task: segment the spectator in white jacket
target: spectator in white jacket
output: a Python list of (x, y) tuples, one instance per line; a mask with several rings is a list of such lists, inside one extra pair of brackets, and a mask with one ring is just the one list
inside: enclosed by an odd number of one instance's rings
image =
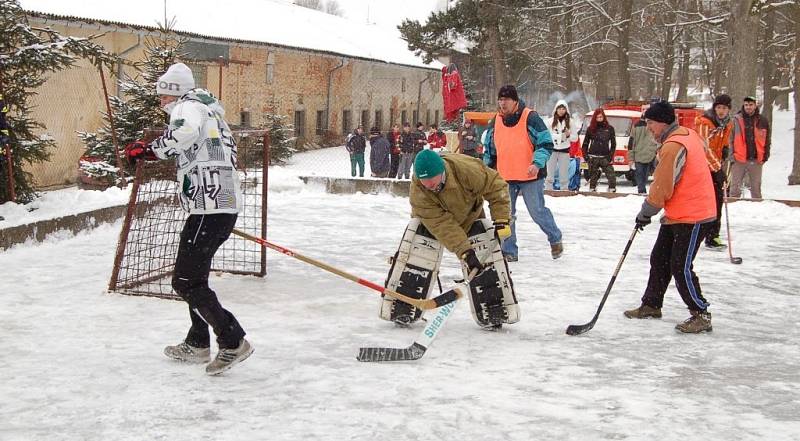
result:
[(571, 119), (568, 107), (567, 102), (563, 100), (559, 100), (556, 104), (553, 113), (552, 121), (550, 125), (550, 130), (553, 141), (553, 151), (546, 165), (547, 169), (547, 176), (545, 180), (545, 189), (554, 190), (554, 181), (557, 170), (558, 172), (559, 190), (568, 190), (570, 157), (569, 152), (571, 141), (577, 140), (577, 131), (573, 132), (570, 125)]

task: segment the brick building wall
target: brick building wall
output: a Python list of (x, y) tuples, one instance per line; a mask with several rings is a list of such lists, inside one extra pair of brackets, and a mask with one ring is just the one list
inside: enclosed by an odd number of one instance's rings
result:
[[(185, 63), (191, 67), (199, 87), (205, 87), (217, 95), (221, 86), (221, 101), (226, 111), (226, 119), (233, 125), (261, 126), (267, 113), (279, 113), (286, 116), (289, 123), (305, 122), (296, 132), (298, 143), (310, 147), (340, 144), (346, 131), (352, 131), (365, 117), (366, 131), (380, 118), (382, 131), (388, 130), (392, 123), (400, 123), (404, 111), (409, 123), (418, 110), (417, 120), (427, 124), (438, 122), (443, 114), (439, 70), (388, 64), (383, 62), (293, 48), (182, 35), (187, 38)], [(96, 131), (101, 125), (105, 106), (99, 74), (96, 68), (80, 60), (75, 68), (52, 75), (38, 91), (33, 117), (47, 126), (46, 132), (55, 138), (57, 146), (49, 162), (28, 167), (40, 188), (72, 184), (77, 180), (77, 163), (85, 148), (76, 135), (77, 131)], [(64, 35), (85, 36), (106, 32), (98, 41), (111, 52), (124, 55), (125, 59), (134, 62), (143, 59), (145, 37), (160, 35), (153, 29), (63, 18), (57, 19), (33, 16), (30, 22), (53, 27)], [(117, 94), (116, 80), (105, 72), (110, 94)], [(120, 66), (120, 72), (135, 76), (132, 67)]]

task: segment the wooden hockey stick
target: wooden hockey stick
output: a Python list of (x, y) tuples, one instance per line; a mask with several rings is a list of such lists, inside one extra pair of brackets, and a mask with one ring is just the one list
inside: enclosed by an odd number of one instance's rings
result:
[(263, 239), (238, 230), (234, 229), (233, 234), (257, 243), (263, 246), (317, 267), (377, 291), (385, 295), (406, 303), (423, 310), (432, 310), (451, 303), (455, 301), (463, 295), (458, 289), (452, 289), (445, 292), (436, 297), (429, 299), (416, 299), (402, 294), (356, 276), (319, 261), (303, 255)]

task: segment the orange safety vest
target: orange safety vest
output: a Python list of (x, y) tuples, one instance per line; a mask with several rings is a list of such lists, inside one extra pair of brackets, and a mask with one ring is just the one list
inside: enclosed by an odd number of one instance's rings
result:
[[(747, 150), (744, 119), (742, 115), (738, 114), (734, 116), (734, 120), (738, 127), (737, 135), (734, 139), (733, 153), (734, 159), (738, 162), (747, 162)], [(760, 129), (758, 126), (759, 121), (757, 117), (754, 123), (754, 138), (756, 146), (756, 158), (758, 163), (763, 163), (767, 133), (767, 129)]]
[(685, 135), (671, 135), (664, 142), (676, 142), (684, 146), (686, 150), (686, 159), (681, 178), (675, 186), (672, 197), (665, 202), (664, 207), (666, 218), (675, 223), (694, 223), (716, 217), (716, 211), (715, 192), (706, 160), (703, 141), (695, 131), (687, 128), (689, 133)]
[(503, 124), (501, 115), (497, 114), (494, 123), (494, 142), (497, 160), (497, 170), (503, 179), (507, 181), (526, 181), (535, 180), (537, 176), (529, 176), (528, 169), (533, 162), (533, 156), (535, 148), (529, 137), (527, 127), (527, 118), (531, 111), (529, 108), (525, 108), (517, 124), (512, 127), (507, 127)]

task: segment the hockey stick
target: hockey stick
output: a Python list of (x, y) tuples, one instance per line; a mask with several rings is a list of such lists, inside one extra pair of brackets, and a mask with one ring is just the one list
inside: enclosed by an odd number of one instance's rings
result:
[(725, 183), (723, 187), (723, 200), (725, 212), (726, 231), (727, 235), (728, 249), (730, 261), (733, 264), (742, 264), (744, 260), (740, 257), (734, 257), (732, 251), (732, 241), (730, 229), (729, 215), (728, 208), (727, 197), (728, 187), (728, 183), (730, 179), (730, 162), (728, 162), (726, 174), (726, 179)]
[[(439, 308), (436, 314), (427, 324), (418, 338), (408, 348), (366, 347), (360, 348), (357, 360), (364, 362), (407, 361), (419, 360), (425, 353), (441, 330), (455, 308), (455, 301)], [(452, 290), (458, 293), (459, 298), (463, 296), (462, 290), (466, 293), (469, 289), (469, 281), (478, 274), (477, 269), (469, 275), (468, 279)]]
[[(357, 356), (357, 360), (363, 362), (407, 361), (419, 360), (423, 356), (434, 340), (450, 316), (455, 308), (456, 302), (452, 302), (440, 307), (433, 319), (429, 320), (419, 337), (408, 348), (366, 347), (360, 348)], [(461, 289), (468, 289), (465, 283), (464, 286), (452, 289), (458, 293), (461, 298)]]
[(431, 310), (448, 304), (453, 302), (463, 295), (457, 290), (450, 290), (430, 299), (416, 299), (402, 294), (381, 286), (372, 282), (362, 279), (324, 263), (292, 251), (288, 249), (267, 241), (261, 238), (234, 229), (233, 234), (284, 254), (350, 280), (377, 291), (383, 294), (409, 304), (423, 310)]
[(569, 325), (565, 332), (569, 335), (577, 335), (585, 333), (592, 329), (595, 324), (604, 305), (629, 250), (638, 231), (639, 231), (638, 227), (634, 227), (634, 228), (613, 274), (608, 284), (605, 292), (594, 316), (590, 322), (582, 325)]

